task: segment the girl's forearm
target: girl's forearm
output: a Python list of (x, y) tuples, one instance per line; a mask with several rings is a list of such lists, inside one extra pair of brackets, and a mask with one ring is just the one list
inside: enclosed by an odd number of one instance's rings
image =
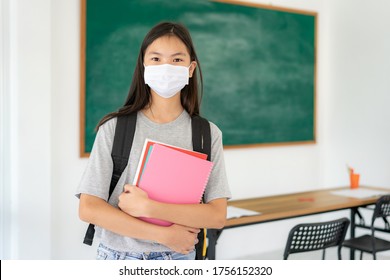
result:
[(164, 235), (164, 228), (159, 227), (152, 224), (146, 223), (125, 213), (119, 209), (112, 206), (102, 199), (93, 196), (82, 194), (80, 200), (79, 215), (81, 220), (109, 230), (118, 234), (134, 238), (150, 240), (161, 243), (161, 236)]
[(226, 219), (226, 206), (227, 204), (226, 199), (216, 199), (207, 204), (170, 204), (162, 203), (150, 200), (147, 209), (147, 213), (145, 213), (148, 217), (160, 219), (191, 227), (202, 228), (221, 228), (225, 225)]

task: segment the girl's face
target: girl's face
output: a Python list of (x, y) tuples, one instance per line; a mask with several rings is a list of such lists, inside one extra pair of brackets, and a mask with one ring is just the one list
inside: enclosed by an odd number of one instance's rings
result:
[(175, 36), (164, 36), (157, 39), (150, 44), (147, 48), (145, 52), (144, 61), (144, 66), (154, 65), (169, 64), (173, 65), (189, 67), (189, 76), (191, 78), (196, 66), (196, 62), (191, 60), (190, 55), (184, 43), (180, 39)]

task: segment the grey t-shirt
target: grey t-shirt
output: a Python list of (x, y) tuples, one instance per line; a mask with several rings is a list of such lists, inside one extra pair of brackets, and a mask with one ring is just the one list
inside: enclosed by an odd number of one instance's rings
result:
[[(142, 112), (138, 112), (137, 119), (136, 129), (130, 155), (129, 162), (120, 179), (109, 201), (111, 205), (118, 207), (118, 198), (122, 191), (125, 184), (132, 184), (144, 143), (146, 138), (172, 145), (192, 150), (192, 137), (191, 118), (187, 112), (183, 109), (183, 113), (176, 119), (169, 123), (161, 124), (155, 123), (148, 119)], [(117, 118), (114, 118), (102, 125), (99, 129), (93, 146), (87, 166), (76, 193), (77, 198), (82, 193), (92, 195), (107, 200), (109, 187), (113, 168), (111, 153)], [(214, 164), (208, 183), (205, 190), (204, 197), (206, 203), (219, 198), (230, 198), (231, 194), (229, 190), (225, 168), (223, 153), (222, 138), (222, 133), (215, 124), (210, 123), (211, 129), (212, 148), (211, 153), (211, 160)], [(102, 243), (106, 246), (118, 251), (135, 252), (153, 252), (169, 251), (169, 248), (157, 243), (146, 240), (135, 239), (119, 235), (108, 230), (97, 227), (96, 232)]]

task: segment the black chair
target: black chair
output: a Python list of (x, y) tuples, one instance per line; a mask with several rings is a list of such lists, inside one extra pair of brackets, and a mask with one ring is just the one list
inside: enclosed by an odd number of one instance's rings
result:
[(320, 250), (323, 249), (323, 254), (322, 259), (325, 259), (325, 249), (334, 246), (338, 246), (338, 259), (341, 259), (341, 246), (344, 240), (350, 221), (346, 218), (343, 218), (326, 222), (298, 224), (290, 230), (290, 231), (284, 253), (284, 260), (286, 260), (290, 254), (297, 253)]
[[(366, 234), (362, 236), (345, 240), (342, 246), (347, 247), (351, 249), (359, 250), (361, 254), (360, 255), (360, 259), (362, 259), (363, 252), (369, 253), (373, 255), (373, 259), (376, 260), (376, 253), (379, 252), (390, 250), (390, 241), (376, 237), (375, 236), (375, 231), (381, 231), (385, 232), (390, 233), (390, 225), (387, 219), (388, 216), (390, 216), (390, 195), (386, 195), (379, 198), (376, 203), (372, 217), (371, 223), (370, 227), (364, 225), (364, 223), (356, 226), (359, 227), (367, 228), (371, 229), (371, 235)], [(382, 218), (385, 225), (385, 229), (374, 227), (375, 222), (378, 218)]]

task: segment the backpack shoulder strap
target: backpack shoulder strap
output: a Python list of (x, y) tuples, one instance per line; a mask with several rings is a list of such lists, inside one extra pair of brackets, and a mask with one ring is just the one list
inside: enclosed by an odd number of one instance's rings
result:
[[(202, 153), (207, 154), (207, 160), (211, 161), (211, 134), (210, 123), (206, 119), (199, 116), (192, 116), (192, 134), (193, 150)], [(195, 260), (203, 260), (207, 258), (206, 239), (206, 229), (202, 229), (198, 234), (198, 238), (199, 242), (195, 246), (196, 251), (196, 255)]]
[[(112, 194), (123, 172), (127, 165), (129, 158), (134, 136), (136, 127), (137, 113), (136, 112), (125, 116), (121, 116), (117, 118), (117, 122), (115, 130), (115, 134), (113, 144), (111, 155), (113, 162), (113, 171), (109, 191), (107, 202)], [(83, 243), (91, 246), (94, 238), (95, 229), (93, 224), (89, 224)]]
[(210, 124), (208, 120), (199, 116), (193, 116), (192, 119), (192, 137), (193, 147), (194, 151), (200, 152), (208, 155), (207, 160), (211, 161), (211, 135)]
[(131, 149), (136, 128), (137, 113), (136, 112), (129, 115), (118, 117), (117, 122), (112, 150), (111, 155), (113, 162), (113, 172), (111, 180), (108, 199), (109, 199), (114, 190), (117, 183), (128, 163)]

